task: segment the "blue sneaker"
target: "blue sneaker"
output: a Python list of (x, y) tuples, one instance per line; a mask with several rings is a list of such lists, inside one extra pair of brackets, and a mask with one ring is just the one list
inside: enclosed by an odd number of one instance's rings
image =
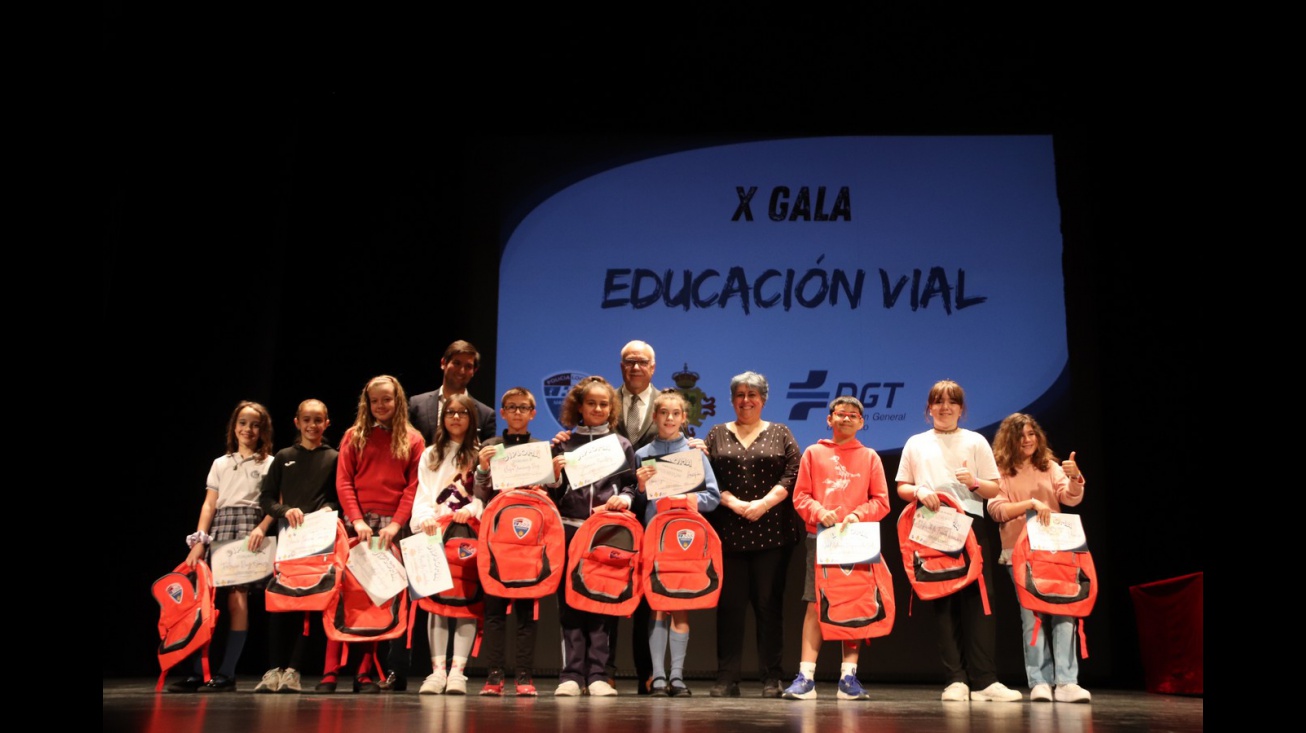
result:
[(855, 700), (860, 701), (869, 700), (870, 696), (864, 689), (855, 675), (846, 675), (839, 681), (837, 699), (842, 700)]
[(814, 680), (808, 678), (800, 672), (797, 676), (792, 684), (782, 693), (781, 697), (785, 699), (796, 700), (802, 700), (815, 699), (817, 696)]

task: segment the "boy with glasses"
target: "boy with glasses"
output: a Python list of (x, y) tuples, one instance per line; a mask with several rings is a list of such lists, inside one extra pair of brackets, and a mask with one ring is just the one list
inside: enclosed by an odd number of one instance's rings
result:
[[(794, 493), (794, 507), (807, 526), (807, 555), (803, 600), (808, 603), (803, 623), (799, 673), (793, 683), (781, 694), (784, 699), (797, 700), (816, 699), (814, 678), (816, 663), (822, 640), (815, 588), (816, 562), (816, 536), (818, 528), (863, 521), (878, 521), (888, 514), (889, 506), (887, 484), (881, 459), (874, 450), (861, 444), (856, 437), (863, 424), (863, 405), (852, 396), (839, 396), (830, 403), (827, 421), (834, 435), (807, 448), (802, 455)], [(842, 641), (842, 659), (837, 699), (867, 701), (869, 697), (856, 677), (860, 640)]]

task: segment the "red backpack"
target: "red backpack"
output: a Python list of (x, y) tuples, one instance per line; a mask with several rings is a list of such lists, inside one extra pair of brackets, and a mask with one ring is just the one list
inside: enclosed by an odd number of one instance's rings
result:
[(153, 582), (151, 591), (160, 608), (158, 631), (161, 639), (157, 653), (162, 670), (155, 691), (163, 691), (168, 670), (198, 650), (201, 654), (203, 677), (206, 682), (210, 679), (209, 660), (209, 649), (219, 614), (215, 604), (216, 591), (209, 566), (202, 560), (198, 560), (193, 570), (183, 563)]
[(482, 515), (477, 557), (479, 578), (486, 593), (500, 598), (511, 599), (521, 598), (538, 599), (556, 592), (564, 571), (566, 546), (565, 534), (559, 512), (548, 496), (534, 489), (508, 489), (491, 500)]
[[(443, 539), (444, 553), (453, 585), (450, 589), (418, 599), (410, 605), (408, 644), (410, 649), (416, 611), (419, 607), (429, 613), (444, 617), (482, 619), (484, 615), (484, 593), (479, 577), (477, 557), (479, 553), (479, 520), (472, 519), (467, 523), (453, 522), (451, 513), (437, 520)], [(472, 652), (474, 657), (478, 652), (482, 631), (478, 622), (477, 640)]]
[[(377, 641), (398, 638), (404, 635), (408, 613), (408, 589), (403, 589), (380, 606), (376, 605), (352, 572), (345, 566), (338, 593), (334, 595), (323, 613), (324, 625), (328, 639), (345, 643)], [(402, 558), (398, 544), (392, 542), (388, 550), (402, 563)], [(356, 536), (349, 541), (350, 549), (358, 544), (359, 540)]]
[(578, 610), (617, 616), (630, 616), (643, 598), (640, 551), (644, 530), (638, 518), (629, 510), (615, 511), (596, 511), (578, 528), (569, 545), (565, 595), (567, 604)]
[(268, 612), (319, 612), (325, 610), (338, 593), (348, 554), (350, 543), (344, 524), (337, 520), (335, 543), (330, 551), (319, 554), (279, 561), (274, 564), (273, 576), (265, 589), (265, 607)]
[[(946, 553), (911, 540), (910, 536), (919, 502), (914, 500), (901, 512), (897, 525), (901, 554), (907, 576), (914, 594), (924, 600), (932, 600), (952, 594), (978, 580), (985, 615), (991, 614), (986, 586), (982, 578), (983, 559), (981, 547), (976, 538), (973, 525), (968, 534), (963, 549), (955, 553)], [(959, 511), (963, 511), (959, 501), (949, 494), (939, 490), (937, 495), (943, 503)]]
[(882, 554), (875, 562), (858, 563), (845, 565), (816, 565), (815, 570), (815, 590), (822, 640), (834, 640), (867, 639), (885, 636), (892, 630), (896, 611), (891, 574)]
[(1084, 629), (1084, 618), (1090, 614), (1095, 603), (1098, 587), (1094, 562), (1089, 550), (1053, 551), (1032, 550), (1025, 524), (1013, 549), (1012, 566), (1018, 601), (1022, 607), (1035, 613), (1035, 623), (1030, 641), (1031, 646), (1035, 645), (1041, 624), (1041, 614), (1078, 617), (1078, 633), (1080, 641), (1081, 658), (1088, 658)]
[(657, 512), (644, 531), (643, 548), (644, 590), (650, 609), (657, 611), (689, 610), (716, 607), (721, 588), (722, 548), (719, 535), (697, 508), (697, 498), (693, 493), (665, 497), (657, 501)]

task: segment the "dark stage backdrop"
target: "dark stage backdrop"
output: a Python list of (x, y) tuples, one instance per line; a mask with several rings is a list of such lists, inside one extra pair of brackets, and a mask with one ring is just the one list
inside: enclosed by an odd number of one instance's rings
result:
[[(278, 448), (293, 441), (292, 413), (302, 398), (322, 398), (332, 413), (328, 438), (335, 444), (354, 418), (359, 390), (371, 375), (392, 373), (412, 396), (439, 386), (438, 356), (450, 341), (464, 337), (480, 347), (485, 361), (470, 388), (483, 401), (495, 404), (500, 252), (515, 226), (534, 206), (562, 187), (613, 166), (702, 145), (832, 132), (794, 123), (764, 134), (635, 135), (612, 122), (590, 134), (568, 133), (567, 119), (542, 125), (529, 135), (465, 131), (452, 137), (433, 134), (435, 113), (348, 85), (335, 90), (312, 89), (272, 105), (259, 117), (185, 101), (150, 123), (124, 129), (109, 154), (105, 190), (99, 351), (87, 359), (95, 399), (119, 414), (95, 430), (108, 470), (106, 535), (99, 538), (106, 587), (102, 646), (105, 676), (156, 675), (156, 608), (148, 584), (185, 557), (184, 536), (194, 529), (209, 465), (222, 451), (227, 414), (240, 399), (260, 400), (272, 410)], [(847, 134), (1051, 134), (1063, 246), (1068, 395), (1052, 403), (1032, 405), (1060, 454), (1074, 449), (1091, 483), (1081, 509), (1104, 588), (1086, 629), (1091, 657), (1080, 664), (1085, 685), (1143, 686), (1129, 585), (1204, 570), (1204, 558), (1180, 545), (1195, 516), (1192, 481), (1179, 475), (1174, 463), (1190, 451), (1178, 435), (1189, 428), (1178, 398), (1195, 385), (1178, 347), (1189, 330), (1158, 292), (1165, 226), (1183, 204), (1172, 190), (1187, 174), (1179, 151), (1135, 128), (1125, 129), (1097, 114), (1067, 115), (1021, 109), (992, 114), (981, 122), (919, 124), (916, 117), (847, 116), (836, 132)], [(866, 680), (931, 681), (940, 678), (929, 611), (918, 603), (910, 615), (901, 565), (891, 565), (898, 579), (899, 617), (892, 636), (873, 643), (861, 659)], [(998, 572), (992, 586), (1001, 677), (1011, 686), (1023, 686), (1018, 619), (1011, 584)], [(786, 636), (786, 669), (797, 669), (802, 568), (794, 559)], [(712, 672), (712, 616), (694, 614), (690, 670)], [(569, 282), (510, 282), (556, 308), (560, 324), (567, 320)], [(537, 661), (545, 669), (556, 665), (555, 611), (546, 600)], [(239, 670), (258, 675), (267, 665), (258, 614)], [(635, 333), (592, 334), (610, 345), (611, 358), (586, 368), (615, 378), (616, 351)], [(623, 671), (632, 669), (627, 621), (617, 658)], [(924, 393), (904, 395), (909, 413), (920, 414)], [(1159, 413), (1179, 414), (1165, 431), (1152, 427)], [(832, 673), (835, 654), (827, 650), (819, 673)], [(996, 546), (996, 530), (985, 520), (988, 545)], [(897, 454), (885, 453), (891, 483)], [(724, 400), (716, 420), (731, 419)], [(661, 362), (659, 376), (679, 367)], [(891, 518), (903, 508), (894, 496)]]

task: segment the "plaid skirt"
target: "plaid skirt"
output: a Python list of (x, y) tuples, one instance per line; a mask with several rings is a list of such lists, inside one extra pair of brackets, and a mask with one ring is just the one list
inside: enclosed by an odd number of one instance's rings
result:
[[(218, 509), (209, 532), (214, 542), (242, 539), (246, 539), (264, 516), (260, 507), (234, 506)], [(225, 586), (218, 590), (243, 589), (252, 593), (264, 591), (267, 582), (249, 583), (231, 586)], [(211, 552), (206, 554), (206, 560), (211, 562)]]
[[(364, 520), (372, 530), (374, 535), (393, 521), (393, 516), (384, 516), (370, 512), (365, 512), (363, 516)], [(410, 529), (407, 525), (403, 525), (394, 539), (396, 543), (401, 540), (406, 538), (411, 535)], [(350, 537), (356, 536), (351, 523), (347, 530)]]

